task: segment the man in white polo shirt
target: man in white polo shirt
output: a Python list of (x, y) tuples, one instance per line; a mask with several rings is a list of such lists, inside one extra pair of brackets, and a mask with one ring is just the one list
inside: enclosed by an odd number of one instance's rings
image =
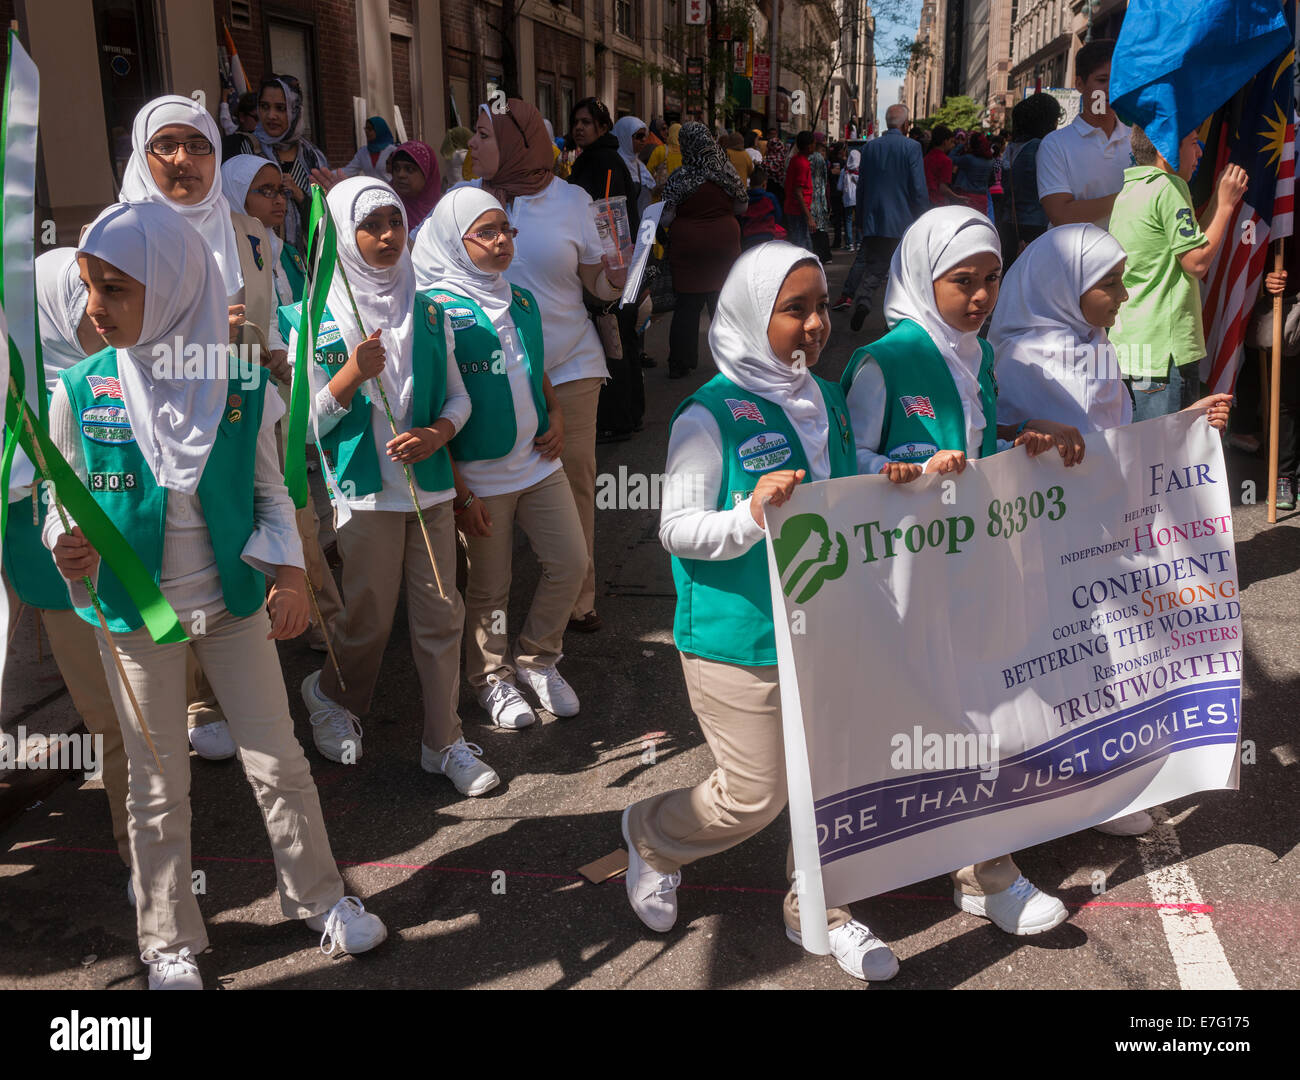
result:
[(1124, 185), (1124, 170), (1131, 165), (1130, 128), (1121, 123), (1110, 106), (1108, 90), (1114, 40), (1095, 40), (1084, 45), (1077, 54), (1075, 85), (1082, 95), (1080, 113), (1072, 123), (1045, 136), (1037, 153), (1037, 179), (1040, 203), (1052, 225), (1092, 222), (1105, 229), (1116, 197)]

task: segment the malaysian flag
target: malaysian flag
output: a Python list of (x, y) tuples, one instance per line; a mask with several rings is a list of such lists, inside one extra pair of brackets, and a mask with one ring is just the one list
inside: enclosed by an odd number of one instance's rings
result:
[(86, 379), (92, 390), (93, 397), (106, 396), (121, 399), (123, 395), (118, 378), (87, 375)]
[[(1197, 205), (1206, 200), (1224, 167), (1231, 162), (1243, 166), (1251, 183), (1238, 209), (1233, 225), (1203, 281), (1202, 290), (1206, 356), (1201, 365), (1202, 380), (1214, 392), (1232, 393), (1243, 353), (1243, 342), (1264, 274), (1271, 269), (1270, 242), (1293, 235), (1296, 118), (1292, 69), (1296, 60), (1293, 46), (1263, 69), (1221, 110), (1208, 121), (1206, 161), (1214, 160), (1214, 170), (1202, 168), (1206, 179), (1193, 187)], [(1294, 4), (1287, 4), (1288, 21), (1294, 16)]]
[(936, 418), (930, 398), (925, 396), (901, 396), (900, 399), (907, 417), (917, 415)]
[(748, 419), (763, 423), (764, 418), (757, 404), (751, 401), (727, 398), (724, 402), (730, 410), (735, 420)]

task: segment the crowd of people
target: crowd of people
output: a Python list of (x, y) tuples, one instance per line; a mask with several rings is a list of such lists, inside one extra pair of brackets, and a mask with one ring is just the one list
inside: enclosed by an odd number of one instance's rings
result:
[[(681, 379), (699, 366), (699, 318), (707, 308), (713, 376), (680, 403), (670, 430), (660, 534), (678, 590), (674, 630), (690, 701), (718, 764), (701, 784), (635, 802), (623, 815), (629, 905), (650, 930), (673, 928), (682, 867), (752, 837), (786, 804), (779, 687), (764, 535), (764, 506), (785, 503), (801, 482), (866, 473), (904, 484), (1016, 446), (1078, 464), (1086, 433), (1189, 407), (1223, 430), (1230, 398), (1199, 395), (1200, 322), (1195, 280), (1219, 245), (1246, 178), (1229, 168), (1200, 224), (1194, 221), (1185, 180), (1194, 152), (1174, 172), (1139, 130), (1088, 112), (1061, 130), (1044, 94), (1018, 105), (1007, 143), (935, 127), (927, 155), (895, 105), (882, 136), (848, 148), (802, 130), (789, 148), (776, 131), (714, 133), (704, 124), (615, 119), (597, 98), (577, 102), (561, 138), (528, 102), (483, 107), (439, 147), (396, 141), (382, 116), (367, 121), (364, 145), (338, 170), (302, 135), (303, 95), (293, 78), (271, 75), (223, 131), (194, 100), (168, 95), (140, 109), (119, 202), (104, 209), (71, 247), (37, 259), (40, 330), (49, 381), (49, 436), (142, 560), (191, 634), (189, 644), (156, 644), (122, 584), (53, 497), (43, 518), (12, 512), (4, 571), (21, 599), (41, 611), (74, 702), (105, 741), (104, 781), (151, 988), (200, 988), (196, 957), (209, 943), (190, 883), (189, 758), (240, 758), (266, 822), (284, 917), (306, 922), (328, 951), (365, 952), (387, 936), (382, 920), (344, 892), (273, 642), (308, 633), (323, 662), (299, 687), (318, 755), (343, 766), (360, 759), (375, 686), (385, 661), (414, 666), (422, 692), (421, 767), (475, 798), (501, 783), (458, 714), (463, 679), (491, 724), (507, 730), (580, 713), (580, 693), (560, 671), (566, 633), (598, 632), (594, 541), (596, 446), (642, 430), (649, 293), (619, 307), (628, 268), (601, 246), (592, 204), (622, 196), (633, 236), (651, 204), (663, 202), (654, 258), (674, 297), (666, 376)], [(333, 495), (340, 581), (323, 556), (314, 509), (296, 509), (285, 485), (286, 405), (297, 354), (310, 185), (322, 186), (337, 232), (337, 266), (308, 372), (311, 440)], [(1010, 854), (953, 871), (955, 904), (1015, 935), (1042, 933), (1066, 919), (1066, 907), (1025, 880)], [(812, 373), (833, 329), (824, 265), (840, 247), (856, 254), (838, 307), (858, 332), (881, 285), (888, 333), (858, 349), (837, 383)], [(155, 359), (173, 343), (257, 346), (264, 364), (254, 382), (160, 375)], [(845, 908), (828, 912), (833, 958), (856, 979), (889, 979), (899, 967), (891, 949)], [(541, 575), (515, 640), (506, 633), (516, 523), (541, 563)], [(788, 441), (790, 459), (755, 473), (743, 458), (754, 412)], [(1107, 86), (1110, 45), (1094, 41), (1078, 54), (1080, 90)], [(411, 657), (389, 654), (389, 632), (405, 588)], [(791, 865), (784, 926), (800, 942), (799, 894)], [(1101, 828), (1133, 836), (1153, 823), (1140, 812)], [(40, 482), (9, 497), (41, 506)], [(457, 588), (458, 547), (468, 563), (463, 592)], [(928, 415), (899, 403), (927, 400)]]

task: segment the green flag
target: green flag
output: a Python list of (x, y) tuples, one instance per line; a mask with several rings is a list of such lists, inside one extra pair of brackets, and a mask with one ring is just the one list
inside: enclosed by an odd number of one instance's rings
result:
[(309, 497), (305, 456), (308, 414), (311, 396), (310, 383), (311, 365), (314, 361), (317, 337), (335, 267), (336, 247), (333, 223), (325, 205), (323, 191), (319, 185), (313, 185), (307, 235), (308, 241), (307, 275), (301, 306), (291, 394), (291, 406), (287, 426), (284, 475), (289, 493), (296, 507), (300, 509), (306, 505)]

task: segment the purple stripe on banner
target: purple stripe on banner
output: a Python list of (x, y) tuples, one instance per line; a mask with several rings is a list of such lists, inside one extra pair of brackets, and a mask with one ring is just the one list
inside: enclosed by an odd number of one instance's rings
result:
[(996, 779), (981, 779), (980, 767), (924, 773), (873, 783), (818, 800), (815, 809), (820, 857), (824, 864), (948, 824), (1084, 790), (1183, 749), (1237, 741), (1240, 712), (1240, 682), (1233, 680), (1180, 689), (1105, 717), (999, 763)]

